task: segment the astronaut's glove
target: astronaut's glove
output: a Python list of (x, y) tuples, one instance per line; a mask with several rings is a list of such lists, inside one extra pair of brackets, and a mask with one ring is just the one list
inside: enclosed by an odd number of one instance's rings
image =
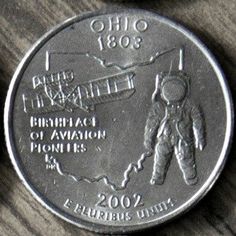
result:
[(195, 143), (195, 147), (201, 151), (203, 151), (204, 148), (206, 144), (205, 145), (205, 140), (203, 139), (198, 139), (200, 140), (196, 140)]

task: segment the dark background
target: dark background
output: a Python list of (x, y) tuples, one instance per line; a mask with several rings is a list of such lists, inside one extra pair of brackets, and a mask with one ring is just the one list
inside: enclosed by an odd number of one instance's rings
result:
[[(70, 17), (84, 12), (96, 10), (114, 5), (114, 4), (151, 10), (171, 18), (185, 26), (193, 32), (208, 46), (220, 63), (225, 73), (234, 97), (236, 92), (236, 0), (150, 0), (140, 1), (76, 0), (41, 0), (0, 0), (0, 107), (1, 119), (3, 119), (3, 109), (7, 91), (12, 75), (23, 56), (35, 41), (55, 25)], [(77, 228), (53, 215), (39, 204), (26, 189), (20, 181), (13, 168), (7, 153), (4, 142), (3, 123), (0, 128), (1, 138), (0, 173), (0, 235), (42, 235), (46, 236), (77, 235), (97, 235)], [(234, 157), (236, 149), (233, 144), (229, 159), (223, 172), (216, 184), (206, 197), (188, 213), (163, 226), (142, 232), (136, 235), (236, 235), (236, 161)]]

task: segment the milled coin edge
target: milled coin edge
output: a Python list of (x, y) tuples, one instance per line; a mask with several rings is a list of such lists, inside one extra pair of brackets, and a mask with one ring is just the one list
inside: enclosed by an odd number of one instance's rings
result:
[[(47, 209), (62, 219), (81, 228), (100, 233), (130, 233), (156, 226), (174, 219), (189, 210), (201, 200), (212, 187), (218, 178), (225, 164), (230, 148), (232, 141), (234, 122), (234, 114), (232, 98), (230, 92), (225, 76), (214, 56), (202, 42), (190, 31), (181, 25), (165, 17), (159, 15), (153, 12), (140, 9), (113, 10), (109, 9), (109, 11), (103, 10), (87, 13), (72, 17), (53, 28), (41, 37), (26, 54), (18, 66), (10, 84), (5, 104), (4, 115), (4, 126), (6, 143), (10, 158), (14, 167), (22, 182), (35, 198), (38, 201)], [(14, 144), (13, 134), (11, 129), (12, 125), (12, 119), (13, 115), (12, 111), (14, 102), (15, 94), (22, 75), (34, 55), (44, 44), (48, 40), (56, 34), (70, 25), (76, 22), (96, 16), (103, 15), (125, 13), (135, 13), (146, 14), (154, 17), (161, 22), (175, 29), (183, 34), (199, 48), (209, 61), (215, 72), (221, 86), (224, 97), (226, 109), (227, 121), (224, 144), (217, 163), (214, 169), (206, 182), (187, 202), (168, 214), (158, 219), (153, 220), (146, 223), (142, 223), (129, 226), (106, 226), (108, 225), (94, 223), (71, 216), (53, 205), (52, 203), (46, 201), (42, 195), (32, 186), (26, 176), (23, 174), (18, 162), (15, 158), (16, 150)]]

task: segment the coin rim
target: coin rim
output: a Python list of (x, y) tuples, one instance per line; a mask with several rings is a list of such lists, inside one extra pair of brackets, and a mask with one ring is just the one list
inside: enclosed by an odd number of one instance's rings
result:
[[(234, 122), (234, 114), (232, 98), (225, 76), (221, 68), (215, 58), (205, 45), (191, 32), (180, 24), (173, 21), (154, 12), (140, 9), (134, 9), (110, 10), (103, 10), (87, 13), (80, 14), (79, 16), (72, 17), (53, 28), (39, 39), (26, 54), (18, 66), (14, 74), (8, 90), (4, 111), (4, 126), (7, 149), (12, 163), (18, 175), (25, 186), (38, 201), (47, 209), (62, 219), (81, 228), (100, 233), (127, 233), (134, 232), (159, 225), (173, 219), (189, 210), (201, 200), (212, 187), (222, 171), (226, 161), (232, 141)], [(37, 191), (23, 171), (23, 169), (19, 162), (16, 149), (16, 145), (14, 145), (13, 130), (11, 127), (13, 127), (13, 114), (15, 95), (24, 72), (31, 60), (46, 42), (59, 32), (72, 24), (95, 16), (99, 16), (111, 14), (118, 14), (121, 13), (126, 13), (124, 14), (135, 13), (142, 14), (155, 17), (159, 21), (178, 31), (187, 37), (191, 42), (195, 44), (208, 60), (215, 72), (223, 93), (226, 111), (226, 129), (224, 143), (216, 165), (215, 166), (211, 174), (203, 185), (190, 199), (173, 211), (158, 219), (155, 219), (148, 222), (130, 225), (131, 226), (109, 226), (102, 223), (95, 223), (72, 216), (45, 199), (44, 195)]]

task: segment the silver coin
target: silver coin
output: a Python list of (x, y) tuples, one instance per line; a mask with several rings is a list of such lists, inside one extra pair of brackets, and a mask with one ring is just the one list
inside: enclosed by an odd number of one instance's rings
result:
[(153, 13), (139, 10), (124, 10), (119, 12), (92, 13), (67, 20), (41, 38), (27, 54), (20, 64), (12, 80), (7, 98), (5, 110), (5, 132), (9, 154), (16, 170), (25, 185), (38, 200), (51, 211), (65, 220), (83, 228), (100, 232), (113, 233), (130, 232), (161, 224), (186, 211), (201, 199), (212, 186), (218, 177), (224, 165), (228, 151), (232, 133), (233, 120), (232, 101), (223, 73), (212, 55), (202, 43), (191, 33), (180, 25)]

